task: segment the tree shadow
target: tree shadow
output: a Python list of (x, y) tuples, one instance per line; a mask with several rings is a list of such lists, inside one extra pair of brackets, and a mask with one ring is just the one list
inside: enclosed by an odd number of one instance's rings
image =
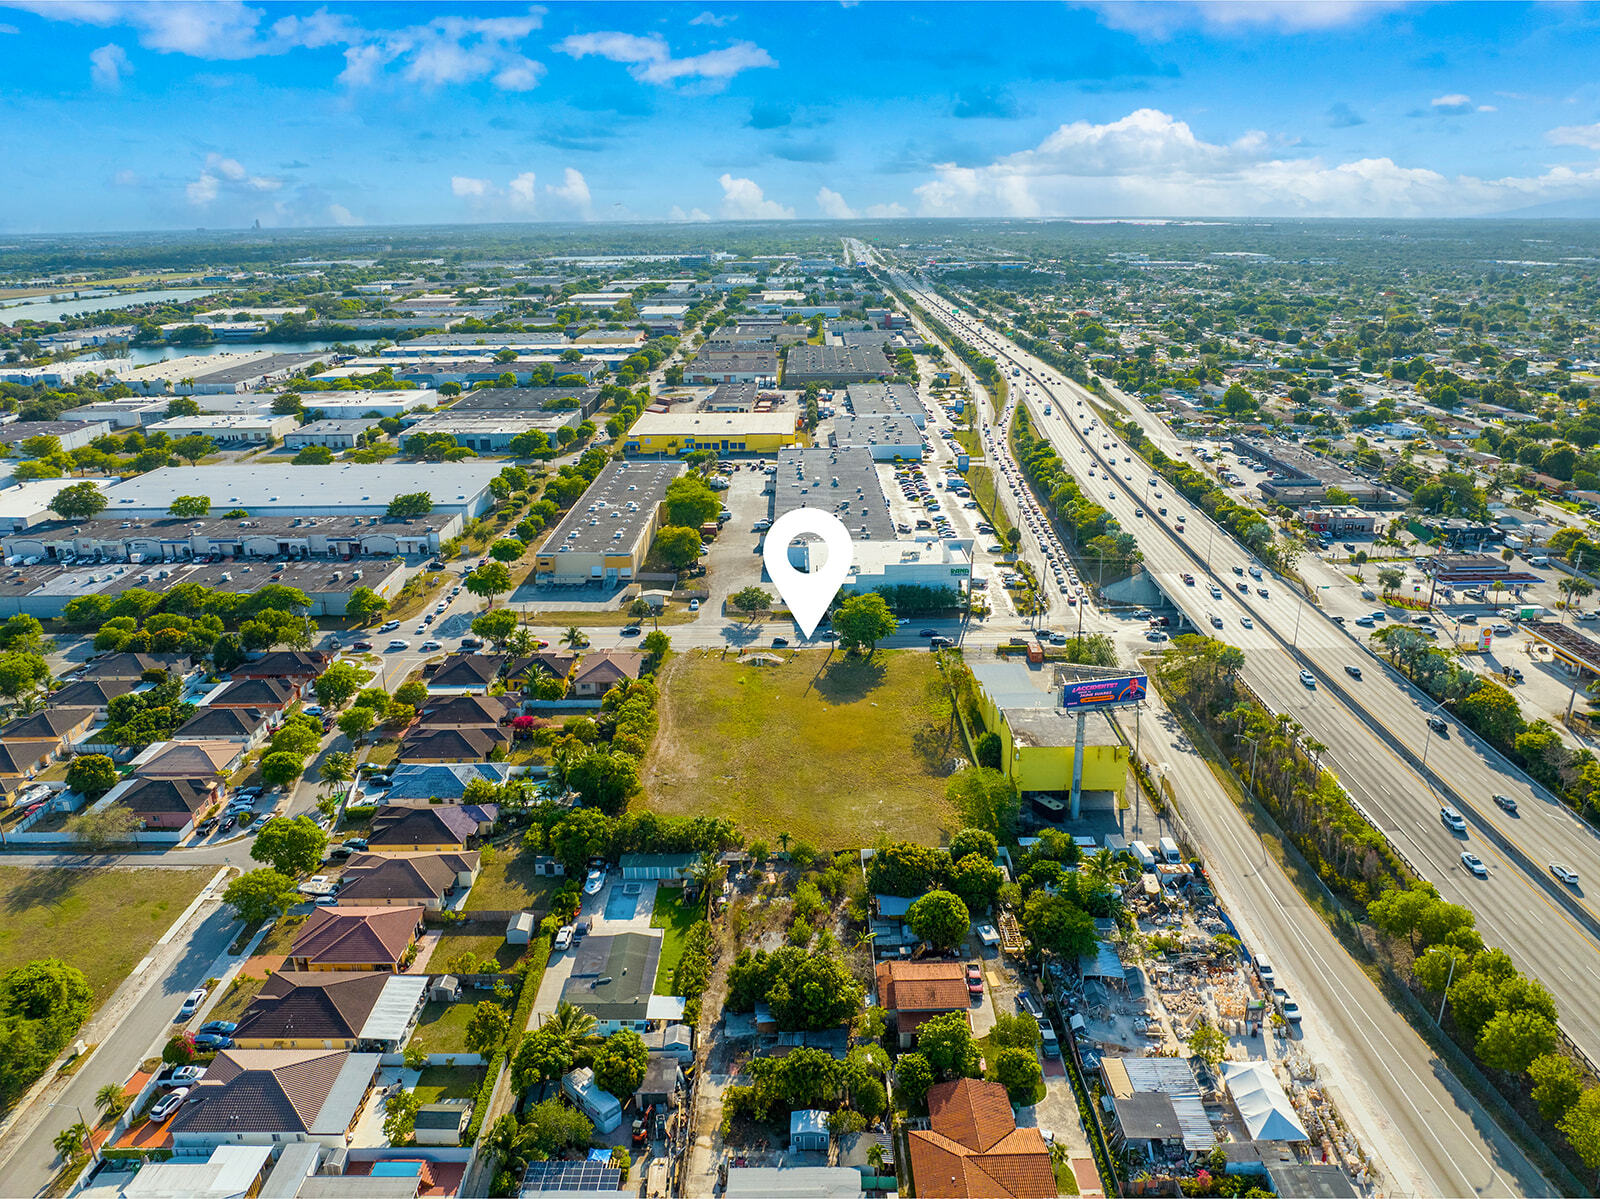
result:
[(945, 777), (954, 772), (955, 725), (953, 721), (942, 726), (930, 723), (919, 728), (912, 734), (911, 747), (926, 773), (935, 777)]
[(77, 886), (94, 878), (104, 867), (93, 865), (81, 868), (62, 867), (27, 871), (19, 885), (8, 892), (0, 906), (7, 912), (24, 911), (43, 906), (54, 906)]
[(869, 658), (845, 657), (830, 657), (815, 677), (814, 686), (819, 696), (831, 703), (843, 704), (862, 701), (882, 684), (888, 670), (885, 663), (874, 655)]

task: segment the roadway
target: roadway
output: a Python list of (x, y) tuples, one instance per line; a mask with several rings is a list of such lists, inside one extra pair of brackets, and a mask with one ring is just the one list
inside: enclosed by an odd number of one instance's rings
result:
[[(1563, 807), (1514, 769), (1502, 768), (1480, 742), (1452, 719), (1445, 738), (1429, 731), (1419, 694), (1365, 652), (1349, 634), (1267, 572), (1261, 583), (1247, 575), (1253, 557), (1161, 480), (1151, 485), (1149, 469), (1095, 416), (1087, 393), (989, 330), (955, 315), (943, 300), (902, 280), (921, 300), (990, 352), (1024, 370), (1023, 400), (1036, 427), (1048, 437), (1089, 494), (1139, 537), (1146, 568), (1196, 627), (1238, 645), (1247, 655), (1243, 677), (1275, 711), (1288, 713), (1327, 748), (1322, 758), (1402, 854), (1450, 900), (1471, 906), (1486, 942), (1500, 945), (1552, 990), (1562, 1014), (1562, 1027), (1592, 1059), (1600, 1060), (1600, 1002), (1590, 980), (1600, 975), (1596, 912), (1581, 888), (1568, 890), (1543, 869), (1552, 858), (1566, 861), (1586, 877), (1600, 879), (1600, 842)], [(1449, 790), (1446, 798), (1463, 812), (1472, 830), (1465, 838), (1442, 825), (1435, 778)], [(1474, 878), (1458, 858), (1468, 845), (1487, 864), (1488, 878)], [(1505, 814), (1488, 799), (1496, 791), (1516, 797), (1521, 814)], [(1344, 672), (1354, 662), (1364, 670), (1359, 682)], [(1316, 683), (1308, 687), (1299, 677), (1309, 667)], [(1182, 583), (1184, 572), (1197, 576), (1194, 587)]]

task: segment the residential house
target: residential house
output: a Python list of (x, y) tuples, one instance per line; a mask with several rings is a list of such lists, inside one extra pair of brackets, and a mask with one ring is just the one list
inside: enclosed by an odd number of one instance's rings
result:
[(453, 692), (463, 694), (486, 694), (499, 675), (500, 668), (507, 659), (505, 655), (459, 653), (450, 655), (427, 677), (426, 684), (430, 692)]
[(660, 935), (632, 932), (610, 935), (590, 935), (573, 947), (571, 971), (563, 986), (561, 998), (584, 1010), (596, 1019), (596, 1032), (602, 1036), (626, 1027), (642, 1032), (650, 1024), (654, 982), (662, 944)]
[(215, 778), (153, 777), (135, 776), (123, 780), (110, 790), (96, 807), (117, 804), (137, 814), (146, 830), (186, 833), (215, 807), (219, 797), (219, 780)]
[(508, 687), (521, 690), (534, 678), (546, 677), (564, 680), (570, 675), (573, 667), (579, 660), (579, 655), (554, 651), (543, 651), (533, 654), (514, 658), (507, 662), (502, 673)]
[(480, 855), (475, 851), (390, 854), (363, 853), (353, 856), (346, 863), (338, 896), (340, 904), (403, 906), (419, 905), (430, 911), (442, 911), (447, 901), (469, 890), (478, 873)]
[(497, 805), (441, 805), (417, 806), (389, 804), (379, 808), (373, 817), (367, 840), (371, 849), (389, 851), (445, 851), (465, 849), (492, 828), (498, 813)]
[(617, 684), (635, 680), (639, 678), (646, 655), (637, 651), (607, 650), (585, 656), (572, 677), (570, 691), (574, 698), (599, 698)]
[(0, 783), (30, 778), (60, 756), (68, 754), (73, 744), (87, 732), (96, 717), (93, 710), (85, 708), (52, 708), (13, 720), (0, 728)]
[(243, 763), (245, 748), (238, 741), (176, 741), (158, 742), (148, 747), (131, 761), (137, 773), (148, 778), (176, 778), (214, 780), (232, 773)]
[(272, 678), (236, 678), (209, 695), (204, 706), (212, 708), (240, 708), (264, 711), (279, 718), (299, 696), (299, 689), (292, 680)]
[(653, 1105), (664, 1107), (677, 1107), (679, 1092), (684, 1083), (680, 1062), (676, 1056), (661, 1054), (650, 1054), (645, 1076), (634, 1097), (636, 1111), (642, 1111)]
[(400, 1049), (420, 1012), (426, 992), (427, 976), (365, 971), (285, 971), (273, 972), (239, 1018), (232, 1038), (235, 1048), (280, 1049), (361, 1049), (386, 1052)]
[(24, 782), (49, 765), (53, 757), (53, 752), (48, 742), (16, 742), (12, 743), (0, 743), (0, 791), (8, 796), (21, 789)]
[(232, 707), (206, 705), (173, 733), (172, 741), (217, 741), (241, 743), (247, 752), (264, 744), (273, 728), (273, 714), (262, 708)]
[(925, 1199), (1053, 1199), (1058, 1194), (1049, 1148), (1037, 1127), (1018, 1128), (1006, 1090), (1000, 1083), (968, 1079), (934, 1085), (928, 1090), (929, 1128), (912, 1130), (906, 1134), (912, 1175), (917, 1194)]
[(446, 727), (438, 728), (424, 727), (412, 730), (401, 743), (398, 756), (403, 762), (460, 762), (487, 761), (495, 750), (509, 746), (513, 735), (507, 730), (497, 726), (479, 726), (466, 728)]
[(71, 674), (72, 681), (83, 681), (105, 679), (129, 679), (140, 682), (145, 674), (154, 671), (165, 671), (181, 677), (190, 671), (188, 655), (172, 653), (115, 652), (93, 659)]
[(430, 700), (421, 710), (418, 716), (418, 724), (429, 729), (452, 728), (471, 728), (500, 725), (513, 715), (513, 705), (504, 698), (473, 694), (457, 694), (436, 700)]
[(972, 1004), (963, 966), (960, 962), (885, 961), (877, 964), (876, 970), (879, 1000), (889, 1022), (897, 1031), (901, 1048), (910, 1048), (917, 1028), (925, 1021), (940, 1014), (959, 1011), (965, 1016)]
[(270, 652), (236, 667), (230, 672), (232, 679), (277, 679), (291, 682), (302, 696), (309, 694), (313, 683), (326, 669), (333, 659), (333, 653), (320, 650), (291, 650)]
[(505, 763), (481, 762), (453, 763), (402, 763), (395, 766), (389, 777), (389, 784), (382, 794), (382, 801), (388, 805), (415, 801), (428, 802), (461, 803), (467, 784), (474, 779), (482, 779), (499, 787), (510, 778), (513, 768)]
[(340, 1050), (260, 1050), (230, 1049), (222, 1051), (211, 1063), (170, 1125), (174, 1153), (189, 1156), (221, 1143), (267, 1144), (315, 1140), (334, 1148), (343, 1148), (376, 1076), (381, 1055)]
[(105, 678), (70, 682), (50, 694), (48, 698), (52, 708), (71, 709), (79, 708), (91, 710), (95, 718), (103, 720), (108, 716), (110, 701), (118, 696), (132, 692), (143, 685), (139, 679)]
[(403, 958), (415, 939), (423, 912), (420, 906), (392, 907), (382, 906), (338, 907), (314, 907), (292, 944), (288, 957), (290, 968), (301, 971), (356, 971), (360, 970), (398, 972)]

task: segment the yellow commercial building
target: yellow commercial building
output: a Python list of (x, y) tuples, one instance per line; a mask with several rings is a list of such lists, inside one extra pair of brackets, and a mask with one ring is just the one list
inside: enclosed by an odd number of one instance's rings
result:
[(774, 412), (644, 412), (626, 436), (624, 451), (630, 455), (658, 455), (681, 456), (699, 449), (707, 449), (719, 454), (738, 453), (772, 454), (785, 447), (799, 444), (796, 411)]
[[(1022, 793), (1067, 793), (1071, 790), (1074, 765), (1077, 713), (1056, 707), (1054, 694), (1033, 683), (1033, 672), (1020, 663), (1002, 661), (973, 663), (972, 672), (978, 684), (979, 708), (985, 731), (995, 732), (1001, 740), (1001, 768)], [(1121, 794), (1128, 770), (1129, 752), (1112, 727), (1106, 712), (1088, 712), (1081, 790)]]

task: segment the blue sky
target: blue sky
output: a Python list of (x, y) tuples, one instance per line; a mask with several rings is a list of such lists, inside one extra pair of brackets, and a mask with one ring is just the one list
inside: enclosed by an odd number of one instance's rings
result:
[(1600, 211), (1600, 5), (1222, 2), (1211, 4), (427, 4), (124, 3), (119, 0), (0, 0), (0, 59), (8, 65), (2, 148), (13, 168), (0, 201), (0, 228), (11, 232), (491, 221), (801, 219), (889, 216), (1425, 216)]

